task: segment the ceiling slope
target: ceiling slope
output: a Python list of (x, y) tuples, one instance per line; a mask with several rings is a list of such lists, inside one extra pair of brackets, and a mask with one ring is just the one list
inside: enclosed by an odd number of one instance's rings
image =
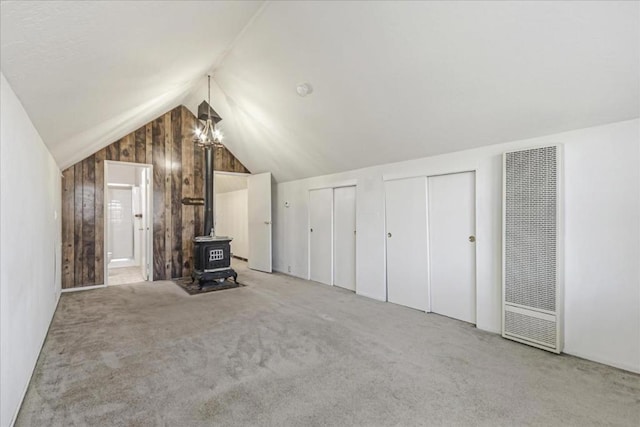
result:
[(1, 68), (60, 167), (64, 168), (105, 146), (181, 103), (184, 97), (211, 67), (221, 60), (232, 43), (263, 4), (259, 1), (108, 1), (104, 2), (84, 1), (2, 1), (1, 6)]
[[(253, 172), (271, 171), (279, 182), (465, 149), (634, 118), (639, 115), (639, 2), (596, 2), (272, 2), (267, 5), (239, 39), (214, 74), (216, 82), (212, 104), (224, 119), (221, 125), (227, 136), (226, 145)], [(202, 81), (185, 101), (192, 111), (206, 95), (206, 81)], [(315, 91), (304, 99), (296, 95), (296, 84), (308, 81)]]

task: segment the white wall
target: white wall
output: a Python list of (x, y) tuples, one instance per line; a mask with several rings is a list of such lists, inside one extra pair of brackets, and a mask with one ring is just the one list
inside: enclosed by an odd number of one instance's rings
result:
[[(640, 154), (639, 119), (531, 139), (495, 145), (481, 148), (279, 184), (274, 194), (275, 228), (274, 269), (306, 278), (308, 273), (308, 189), (357, 183), (357, 241), (356, 246), (357, 294), (381, 300), (385, 299), (384, 179), (476, 170), (477, 254), (477, 328), (500, 333), (501, 323), (501, 152), (508, 150), (546, 144), (560, 143), (564, 145), (565, 163), (565, 272), (565, 352), (630, 370), (640, 372), (640, 182), (639, 166)], [(285, 209), (284, 202), (290, 202), (290, 207)]]
[(216, 235), (232, 237), (231, 248), (233, 255), (243, 258), (248, 258), (248, 189), (241, 190), (217, 194), (215, 207), (216, 211)]
[(1, 389), (0, 426), (12, 425), (29, 382), (56, 306), (60, 292), (60, 239), (61, 174), (56, 164), (4, 76), (0, 75), (1, 84), (0, 141), (0, 302)]

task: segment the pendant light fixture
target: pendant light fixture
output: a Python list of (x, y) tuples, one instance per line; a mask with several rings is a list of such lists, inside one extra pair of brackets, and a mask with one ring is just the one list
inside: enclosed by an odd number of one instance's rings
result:
[(208, 101), (201, 103), (198, 109), (198, 117), (201, 121), (206, 119), (205, 125), (203, 129), (197, 128), (195, 132), (196, 136), (193, 141), (200, 147), (222, 147), (223, 134), (217, 127), (217, 122), (223, 119), (213, 110), (210, 104), (211, 92), (210, 75), (208, 75)]

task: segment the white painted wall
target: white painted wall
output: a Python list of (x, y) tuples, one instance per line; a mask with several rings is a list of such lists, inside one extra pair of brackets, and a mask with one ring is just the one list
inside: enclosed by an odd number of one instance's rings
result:
[(248, 194), (246, 189), (218, 194), (216, 194), (216, 202), (215, 206), (216, 212), (216, 234), (222, 236), (227, 236), (232, 237), (231, 248), (233, 255), (244, 258), (248, 258)]
[(61, 191), (61, 174), (55, 162), (3, 74), (0, 74), (1, 86), (0, 124), (1, 128), (0, 147), (0, 332), (1, 375), (0, 425), (4, 427), (12, 424), (27, 388), (60, 295), (60, 273), (61, 225), (60, 221)]
[(640, 373), (640, 171), (640, 154), (639, 119), (441, 155), (283, 183), (277, 186), (274, 200), (275, 226), (274, 269), (305, 278), (308, 270), (307, 235), (308, 189), (357, 183), (357, 294), (380, 300), (385, 300), (384, 195), (383, 179), (476, 170), (477, 255), (477, 328), (495, 332), (500, 332), (501, 288), (501, 153), (507, 150), (554, 143), (563, 143), (565, 156), (565, 272), (565, 352)]

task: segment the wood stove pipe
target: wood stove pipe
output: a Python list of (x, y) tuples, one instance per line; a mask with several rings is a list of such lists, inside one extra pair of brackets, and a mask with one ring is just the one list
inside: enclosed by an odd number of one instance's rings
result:
[(205, 189), (204, 202), (205, 206), (204, 213), (204, 235), (209, 235), (213, 238), (215, 236), (214, 213), (215, 206), (214, 183), (214, 148), (211, 146), (205, 146)]

